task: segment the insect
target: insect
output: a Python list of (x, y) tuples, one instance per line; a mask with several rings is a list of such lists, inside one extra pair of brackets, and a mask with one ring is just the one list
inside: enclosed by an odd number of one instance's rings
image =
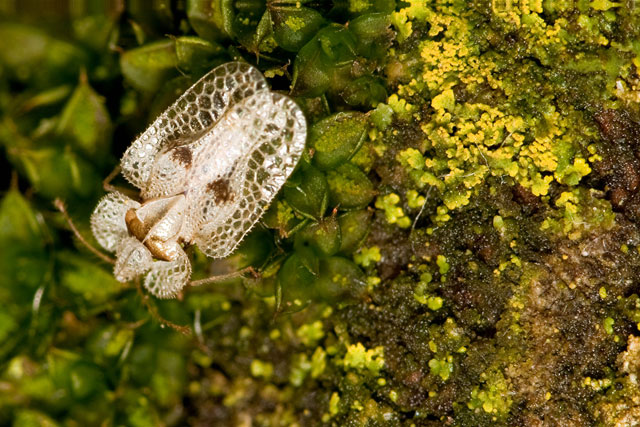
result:
[(114, 273), (117, 280), (125, 282), (144, 275), (143, 284), (150, 293), (160, 298), (174, 298), (190, 280), (192, 266), (184, 248), (195, 243), (208, 257), (222, 258), (230, 254), (259, 219), (294, 168), (304, 149), (306, 137), (306, 120), (301, 110), (292, 99), (269, 90), (265, 79), (257, 69), (245, 63), (231, 62), (213, 69), (190, 88), (140, 135), (126, 151), (121, 161), (122, 175), (140, 191), (140, 202), (117, 191), (110, 192), (100, 200), (91, 217), (91, 229), (98, 243), (106, 250), (116, 254)]

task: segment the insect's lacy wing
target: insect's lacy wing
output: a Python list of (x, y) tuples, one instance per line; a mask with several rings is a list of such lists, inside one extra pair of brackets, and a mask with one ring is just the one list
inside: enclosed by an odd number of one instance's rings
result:
[(116, 251), (119, 243), (128, 236), (127, 227), (125, 221), (125, 215), (128, 210), (132, 208), (140, 208), (139, 203), (118, 192), (111, 192), (104, 196), (99, 202), (91, 216), (91, 228), (94, 236), (100, 245), (106, 250), (110, 252)]
[(166, 261), (154, 260), (151, 264), (151, 268), (144, 281), (145, 288), (152, 294), (158, 298), (172, 298), (176, 297), (183, 287), (186, 286), (191, 275), (191, 264), (184, 250), (178, 245), (176, 248), (178, 255), (176, 259), (172, 261)]
[(198, 174), (190, 179), (198, 187), (193, 189), (194, 201), (190, 203), (194, 230), (194, 241), (206, 255), (217, 258), (225, 257), (235, 249), (245, 235), (256, 223), (293, 170), (304, 149), (306, 137), (306, 123), (303, 113), (293, 100), (285, 96), (270, 92), (262, 92), (246, 99), (232, 108), (215, 128), (213, 133), (220, 147), (228, 147), (224, 151), (213, 148), (202, 152), (192, 173)]
[(198, 136), (213, 126), (230, 106), (257, 92), (268, 89), (265, 79), (256, 68), (246, 63), (231, 62), (217, 67), (204, 76), (190, 88), (171, 106), (154, 121), (132, 144), (126, 151), (121, 161), (122, 172), (126, 179), (141, 190), (146, 189), (157, 154), (179, 145), (191, 143), (194, 136)]
[(153, 262), (152, 256), (148, 249), (137, 239), (131, 236), (127, 236), (117, 245), (116, 256), (116, 262), (114, 266), (114, 275), (117, 280), (124, 283), (142, 275), (150, 268)]

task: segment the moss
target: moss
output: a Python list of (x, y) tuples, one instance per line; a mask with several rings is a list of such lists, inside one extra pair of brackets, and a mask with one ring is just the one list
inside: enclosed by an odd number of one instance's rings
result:
[[(181, 1), (168, 8), (132, 1), (108, 16), (91, 9), (91, 16), (48, 14), (45, 4), (41, 15), (60, 22), (41, 25), (38, 16), (2, 15), (0, 60), (0, 136), (3, 191), (0, 207), (0, 276), (6, 279), (0, 287), (0, 425), (180, 424), (231, 425), (246, 421), (256, 425), (540, 425), (599, 425), (638, 424), (638, 354), (640, 239), (640, 108), (639, 11), (617, 1), (570, 1), (483, 2), (355, 0), (327, 2), (225, 2)], [(155, 301), (113, 280), (111, 270), (82, 247), (51, 207), (52, 198), (63, 197), (81, 232), (89, 237), (89, 214), (102, 193), (100, 181), (117, 162), (130, 140), (205, 71), (230, 59), (256, 63), (274, 90), (292, 94), (305, 112), (311, 135), (304, 158), (257, 228), (230, 258), (214, 261), (193, 250), (194, 278), (251, 266), (261, 275), (186, 291), (180, 301)], [(193, 326), (188, 337), (155, 322), (159, 315), (176, 324)]]
[(376, 246), (369, 248), (363, 247), (359, 253), (354, 254), (354, 260), (357, 264), (361, 265), (365, 268), (375, 264), (381, 260), (381, 256), (380, 249)]
[(324, 335), (323, 325), (321, 321), (318, 320), (310, 324), (305, 324), (301, 326), (296, 332), (296, 334), (300, 339), (304, 345), (311, 347), (315, 345)]
[(402, 208), (396, 205), (400, 202), (400, 198), (395, 192), (387, 195), (378, 197), (375, 202), (376, 208), (383, 210), (387, 221), (390, 224), (398, 224), (399, 227), (406, 228), (410, 226), (410, 219), (406, 215)]
[(444, 381), (448, 380), (450, 375), (453, 371), (453, 365), (451, 355), (446, 358), (441, 360), (435, 358), (430, 360), (428, 364), (432, 375), (436, 375), (440, 377)]
[(347, 347), (347, 352), (344, 358), (344, 365), (346, 368), (350, 368), (358, 370), (365, 370), (374, 375), (378, 375), (380, 371), (384, 366), (384, 349), (381, 345), (372, 349), (367, 349), (360, 343), (358, 343)]
[(476, 409), (480, 408), (485, 412), (491, 414), (497, 414), (503, 419), (508, 412), (512, 403), (509, 393), (508, 385), (504, 378), (499, 373), (495, 377), (489, 378), (482, 388), (475, 387), (471, 393), (471, 399), (468, 404), (469, 409)]
[(450, 268), (450, 266), (447, 262), (447, 261), (446, 257), (442, 255), (438, 255), (437, 258), (436, 262), (438, 266), (439, 271), (441, 275), (446, 275)]

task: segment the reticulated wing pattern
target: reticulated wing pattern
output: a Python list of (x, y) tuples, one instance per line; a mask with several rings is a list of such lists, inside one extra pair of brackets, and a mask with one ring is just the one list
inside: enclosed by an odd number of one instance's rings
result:
[[(172, 148), (166, 152), (157, 154), (156, 159), (151, 167), (150, 178), (149, 182), (143, 192), (143, 197), (148, 198), (152, 198), (170, 195), (183, 191), (186, 185), (186, 178), (192, 153), (191, 144)], [(189, 159), (189, 163), (185, 162)]]
[(114, 275), (117, 280), (123, 283), (140, 276), (148, 271), (153, 261), (152, 255), (142, 243), (134, 237), (128, 236), (123, 239), (118, 246), (116, 252), (116, 262), (114, 268)]
[(116, 251), (118, 245), (128, 234), (125, 219), (125, 215), (128, 210), (132, 208), (136, 209), (140, 207), (139, 203), (118, 192), (111, 192), (102, 198), (99, 202), (91, 216), (91, 227), (93, 234), (100, 245), (106, 250), (110, 252)]
[(152, 178), (152, 168), (159, 153), (178, 146), (188, 144), (212, 127), (231, 105), (258, 92), (268, 89), (266, 81), (260, 72), (251, 65), (238, 62), (231, 62), (215, 68), (203, 77), (190, 88), (171, 106), (152, 123), (147, 130), (137, 138), (124, 154), (121, 162), (122, 172), (126, 179), (142, 191), (143, 197), (147, 197), (146, 192)]
[(179, 248), (177, 258), (172, 261), (162, 261), (156, 260), (151, 263), (151, 268), (144, 281), (144, 286), (150, 293), (159, 298), (173, 298), (177, 296), (180, 291), (188, 282), (191, 275), (191, 264), (185, 252)]
[[(293, 170), (304, 149), (306, 137), (306, 122), (302, 111), (290, 98), (271, 92), (260, 92), (244, 100), (230, 109), (208, 136), (217, 141), (217, 146), (209, 145), (200, 152), (190, 173), (188, 196), (194, 227), (194, 241), (206, 255), (216, 258), (225, 257), (235, 249), (245, 235), (257, 222)], [(228, 147), (223, 151), (219, 147)]]

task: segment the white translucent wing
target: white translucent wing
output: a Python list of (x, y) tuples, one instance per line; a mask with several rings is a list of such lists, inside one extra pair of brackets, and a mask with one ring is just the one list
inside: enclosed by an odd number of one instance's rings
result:
[(112, 252), (116, 251), (119, 243), (128, 236), (128, 233), (125, 221), (125, 214), (131, 208), (140, 208), (139, 203), (118, 192), (110, 192), (100, 200), (91, 217), (91, 228), (94, 235), (99, 244), (107, 251)]
[(177, 249), (178, 257), (173, 261), (166, 261), (154, 260), (151, 264), (149, 273), (145, 276), (144, 286), (150, 293), (159, 298), (173, 298), (177, 296), (180, 291), (188, 282), (191, 275), (191, 265), (187, 256), (183, 250), (178, 245)]
[(205, 254), (214, 258), (224, 257), (233, 251), (245, 235), (256, 223), (293, 170), (304, 149), (306, 137), (306, 121), (300, 108), (288, 97), (271, 92), (263, 91), (245, 99), (230, 109), (211, 132), (206, 137), (217, 143), (206, 145), (194, 160), (194, 165), (189, 174), (187, 195), (194, 241)]
[(116, 262), (114, 268), (114, 275), (117, 280), (124, 283), (140, 276), (150, 269), (153, 262), (152, 256), (148, 249), (137, 239), (127, 235), (118, 245), (116, 253)]
[[(150, 197), (158, 191), (165, 195), (167, 185), (177, 185), (175, 181), (164, 183), (161, 177), (155, 184), (149, 182), (152, 177), (152, 171), (157, 155), (162, 152), (192, 142), (194, 136), (198, 136), (215, 124), (229, 107), (243, 99), (267, 88), (266, 80), (257, 69), (247, 63), (231, 62), (215, 68), (203, 77), (189, 89), (170, 107), (152, 123), (146, 131), (136, 139), (126, 151), (121, 161), (122, 173), (128, 181), (143, 191), (143, 197)], [(177, 159), (174, 163), (175, 169), (185, 168)], [(144, 194), (150, 184), (159, 188), (149, 190), (149, 194)], [(174, 177), (167, 175), (170, 181)]]

